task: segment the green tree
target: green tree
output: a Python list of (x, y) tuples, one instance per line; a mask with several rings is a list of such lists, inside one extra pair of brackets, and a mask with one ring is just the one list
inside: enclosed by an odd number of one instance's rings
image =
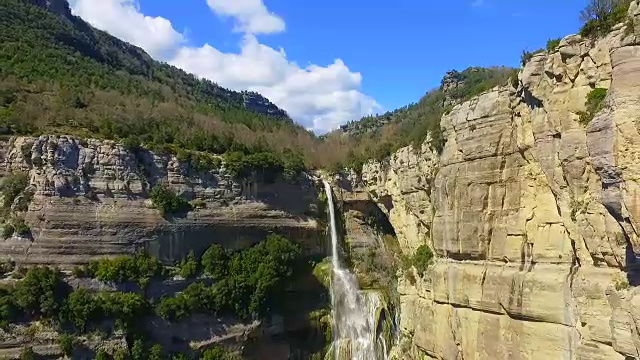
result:
[(190, 251), (187, 257), (181, 261), (180, 266), (180, 276), (187, 279), (194, 277), (198, 272), (198, 262), (193, 251)]
[(226, 252), (221, 246), (217, 244), (213, 244), (205, 252), (201, 258), (201, 262), (205, 272), (215, 280), (220, 280), (226, 277), (228, 270), (229, 255)]
[(78, 331), (83, 332), (86, 330), (88, 324), (92, 322), (97, 321), (103, 316), (102, 308), (99, 302), (92, 293), (85, 289), (78, 289), (71, 293), (67, 299), (65, 309), (65, 316), (66, 320), (73, 324)]
[(23, 280), (19, 282), (14, 291), (15, 301), (18, 306), (26, 313), (33, 316), (42, 316), (52, 318), (56, 317), (59, 313), (67, 296), (70, 292), (70, 288), (63, 279), (61, 272), (47, 267), (35, 267), (28, 270)]
[(14, 201), (25, 189), (29, 185), (29, 180), (27, 174), (19, 172), (14, 172), (16, 173), (11, 173), (5, 176), (0, 184), (0, 191), (3, 197), (3, 208), (10, 208)]

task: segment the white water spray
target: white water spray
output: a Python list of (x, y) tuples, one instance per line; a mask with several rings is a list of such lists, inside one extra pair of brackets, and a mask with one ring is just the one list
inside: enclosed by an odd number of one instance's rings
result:
[(333, 359), (344, 360), (387, 360), (387, 345), (382, 337), (376, 334), (378, 320), (383, 304), (380, 294), (375, 291), (360, 291), (356, 276), (347, 269), (342, 267), (339, 257), (338, 234), (336, 226), (334, 205), (331, 187), (327, 182), (323, 181), (325, 188), (329, 209), (332, 252), (332, 274), (331, 289), (333, 328), (333, 338), (332, 349)]

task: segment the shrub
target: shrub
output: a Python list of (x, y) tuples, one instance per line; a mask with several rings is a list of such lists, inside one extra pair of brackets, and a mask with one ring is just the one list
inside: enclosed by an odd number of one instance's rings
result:
[(547, 42), (546, 46), (546, 50), (549, 52), (551, 52), (555, 51), (558, 47), (560, 43), (561, 39), (549, 39)]
[(103, 349), (101, 348), (96, 352), (96, 356), (95, 360), (109, 360), (110, 358), (109, 354)]
[(15, 229), (11, 223), (5, 223), (3, 227), (2, 235), (4, 239), (6, 239), (10, 237), (15, 233)]
[(429, 265), (431, 265), (433, 259), (433, 255), (432, 251), (429, 246), (425, 245), (421, 245), (416, 251), (413, 257), (412, 262), (417, 270), (419, 275), (423, 276)]
[(198, 262), (193, 252), (194, 251), (190, 251), (187, 257), (181, 261), (180, 266), (180, 276), (186, 279), (193, 277), (198, 274)]
[(13, 219), (13, 223), (12, 225), (14, 229), (14, 232), (20, 236), (25, 236), (29, 234), (31, 230), (30, 229), (30, 228), (26, 223), (24, 219), (20, 217), (16, 217)]
[(130, 351), (131, 357), (132, 360), (148, 360), (147, 352), (143, 342), (142, 339), (138, 338), (139, 339), (136, 339), (131, 347)]
[(71, 355), (74, 349), (76, 341), (75, 337), (69, 334), (61, 334), (57, 340), (58, 344), (63, 355), (67, 356)]
[(203, 352), (202, 357), (201, 355), (200, 359), (205, 360), (228, 360), (230, 359), (227, 354), (227, 353), (223, 348), (219, 346), (216, 346)]
[(128, 360), (129, 358), (129, 351), (126, 349), (118, 349), (114, 354), (113, 359), (116, 360)]
[(164, 352), (161, 344), (155, 344), (149, 349), (149, 353), (148, 360), (162, 360), (164, 357)]
[(134, 152), (138, 151), (140, 149), (140, 145), (141, 143), (140, 138), (134, 135), (131, 135), (122, 140), (122, 144), (125, 149), (129, 151)]
[(26, 346), (28, 347), (23, 347), (20, 353), (19, 359), (22, 360), (36, 360), (37, 358), (37, 354), (36, 354), (31, 346)]
[(153, 188), (150, 193), (150, 197), (153, 203), (163, 216), (171, 214), (190, 210), (190, 204), (184, 199), (176, 194), (164, 184), (160, 184)]
[(25, 190), (29, 183), (29, 180), (26, 173), (11, 173), (6, 175), (0, 184), (0, 191), (3, 197), (2, 206), (6, 209), (10, 208), (17, 197)]
[(207, 207), (207, 205), (205, 201), (201, 199), (196, 199), (191, 202), (191, 204), (192, 208), (197, 209), (203, 209)]
[(586, 102), (586, 112), (579, 112), (580, 122), (584, 126), (588, 125), (598, 112), (602, 109), (607, 93), (607, 89), (601, 88), (595, 88), (587, 95)]
[(524, 50), (521, 56), (521, 65), (524, 66), (536, 55), (544, 52), (544, 50), (543, 49), (539, 49), (532, 52), (531, 52)]

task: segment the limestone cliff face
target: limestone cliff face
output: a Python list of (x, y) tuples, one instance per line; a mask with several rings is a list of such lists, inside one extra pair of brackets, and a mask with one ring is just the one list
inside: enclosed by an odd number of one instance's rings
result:
[[(383, 163), (368, 163), (360, 179), (352, 181), (351, 187), (367, 193), (389, 217), (404, 253), (411, 254), (421, 244), (431, 245), (438, 259), (428, 272), (413, 285), (402, 277), (398, 288), (401, 298), (401, 329), (410, 346), (405, 350), (405, 358), (470, 359), (640, 359), (640, 294), (634, 286), (640, 284), (636, 269), (640, 243), (640, 49), (640, 7), (636, 0), (630, 8), (628, 23), (617, 26), (607, 37), (594, 42), (575, 35), (564, 38), (556, 51), (537, 55), (521, 70), (517, 89), (509, 85), (491, 90), (455, 107), (441, 122), (447, 142), (442, 155), (433, 154), (426, 146), (421, 149), (402, 148)], [(586, 127), (579, 122), (579, 112), (584, 111), (586, 95), (595, 87), (609, 88), (605, 107)]]
[[(17, 263), (59, 265), (64, 266), (84, 263), (95, 258), (145, 249), (165, 260), (174, 260), (183, 256), (190, 250), (201, 253), (213, 243), (219, 243), (230, 249), (245, 247), (262, 239), (270, 231), (280, 232), (301, 243), (308, 253), (322, 252), (325, 245), (322, 229), (317, 224), (317, 193), (312, 183), (307, 179), (295, 184), (280, 182), (265, 184), (252, 181), (234, 181), (222, 167), (209, 171), (199, 171), (169, 155), (160, 155), (144, 150), (134, 153), (111, 141), (82, 140), (66, 136), (42, 136), (38, 138), (19, 137), (0, 145), (0, 166), (5, 174), (17, 171), (28, 172), (30, 190), (35, 194), (22, 215), (32, 230), (29, 237), (13, 236), (0, 242), (0, 253), (11, 256)], [(190, 211), (186, 216), (164, 219), (148, 198), (149, 188), (163, 181), (187, 199), (200, 199), (206, 206)]]

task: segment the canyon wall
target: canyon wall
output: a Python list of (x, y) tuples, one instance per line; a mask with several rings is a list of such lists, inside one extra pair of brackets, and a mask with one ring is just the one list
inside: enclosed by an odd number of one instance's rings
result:
[[(403, 253), (410, 256), (423, 243), (432, 247), (437, 259), (424, 276), (399, 277), (401, 345), (404, 358), (473, 359), (640, 359), (640, 301), (637, 257), (640, 253), (640, 86), (640, 5), (635, 1), (630, 8), (628, 21), (615, 27), (607, 37), (594, 41), (574, 35), (563, 38), (557, 50), (536, 54), (521, 70), (518, 83), (493, 89), (459, 105), (442, 118), (441, 124), (447, 143), (441, 155), (433, 153), (426, 145), (421, 149), (403, 148), (383, 162), (366, 163), (360, 176), (352, 175), (336, 188), (348, 202), (356, 198), (371, 199), (389, 218)], [(608, 89), (604, 107), (587, 125), (580, 122), (587, 95), (596, 87)]]
[[(174, 155), (154, 153), (143, 149), (133, 152), (112, 141), (83, 140), (68, 136), (42, 136), (38, 138), (19, 137), (0, 144), (0, 165), (4, 176), (18, 172), (26, 173), (29, 180), (28, 191), (34, 194), (28, 203), (26, 211), (20, 214), (32, 230), (28, 236), (13, 236), (0, 241), (0, 252), (21, 264), (43, 264), (67, 267), (107, 256), (133, 252), (138, 249), (144, 249), (166, 261), (180, 259), (193, 249), (198, 256), (213, 243), (218, 243), (230, 249), (238, 249), (262, 240), (268, 232), (278, 232), (301, 244), (308, 254), (323, 254), (325, 246), (324, 229), (318, 225), (318, 193), (312, 181), (306, 177), (295, 183), (280, 181), (268, 184), (250, 180), (235, 180), (225, 170), (223, 164), (214, 169), (198, 171), (190, 162), (180, 161)], [(149, 198), (149, 190), (158, 183), (165, 183), (173, 190), (188, 199), (197, 201), (197, 206), (186, 214), (163, 217)]]

